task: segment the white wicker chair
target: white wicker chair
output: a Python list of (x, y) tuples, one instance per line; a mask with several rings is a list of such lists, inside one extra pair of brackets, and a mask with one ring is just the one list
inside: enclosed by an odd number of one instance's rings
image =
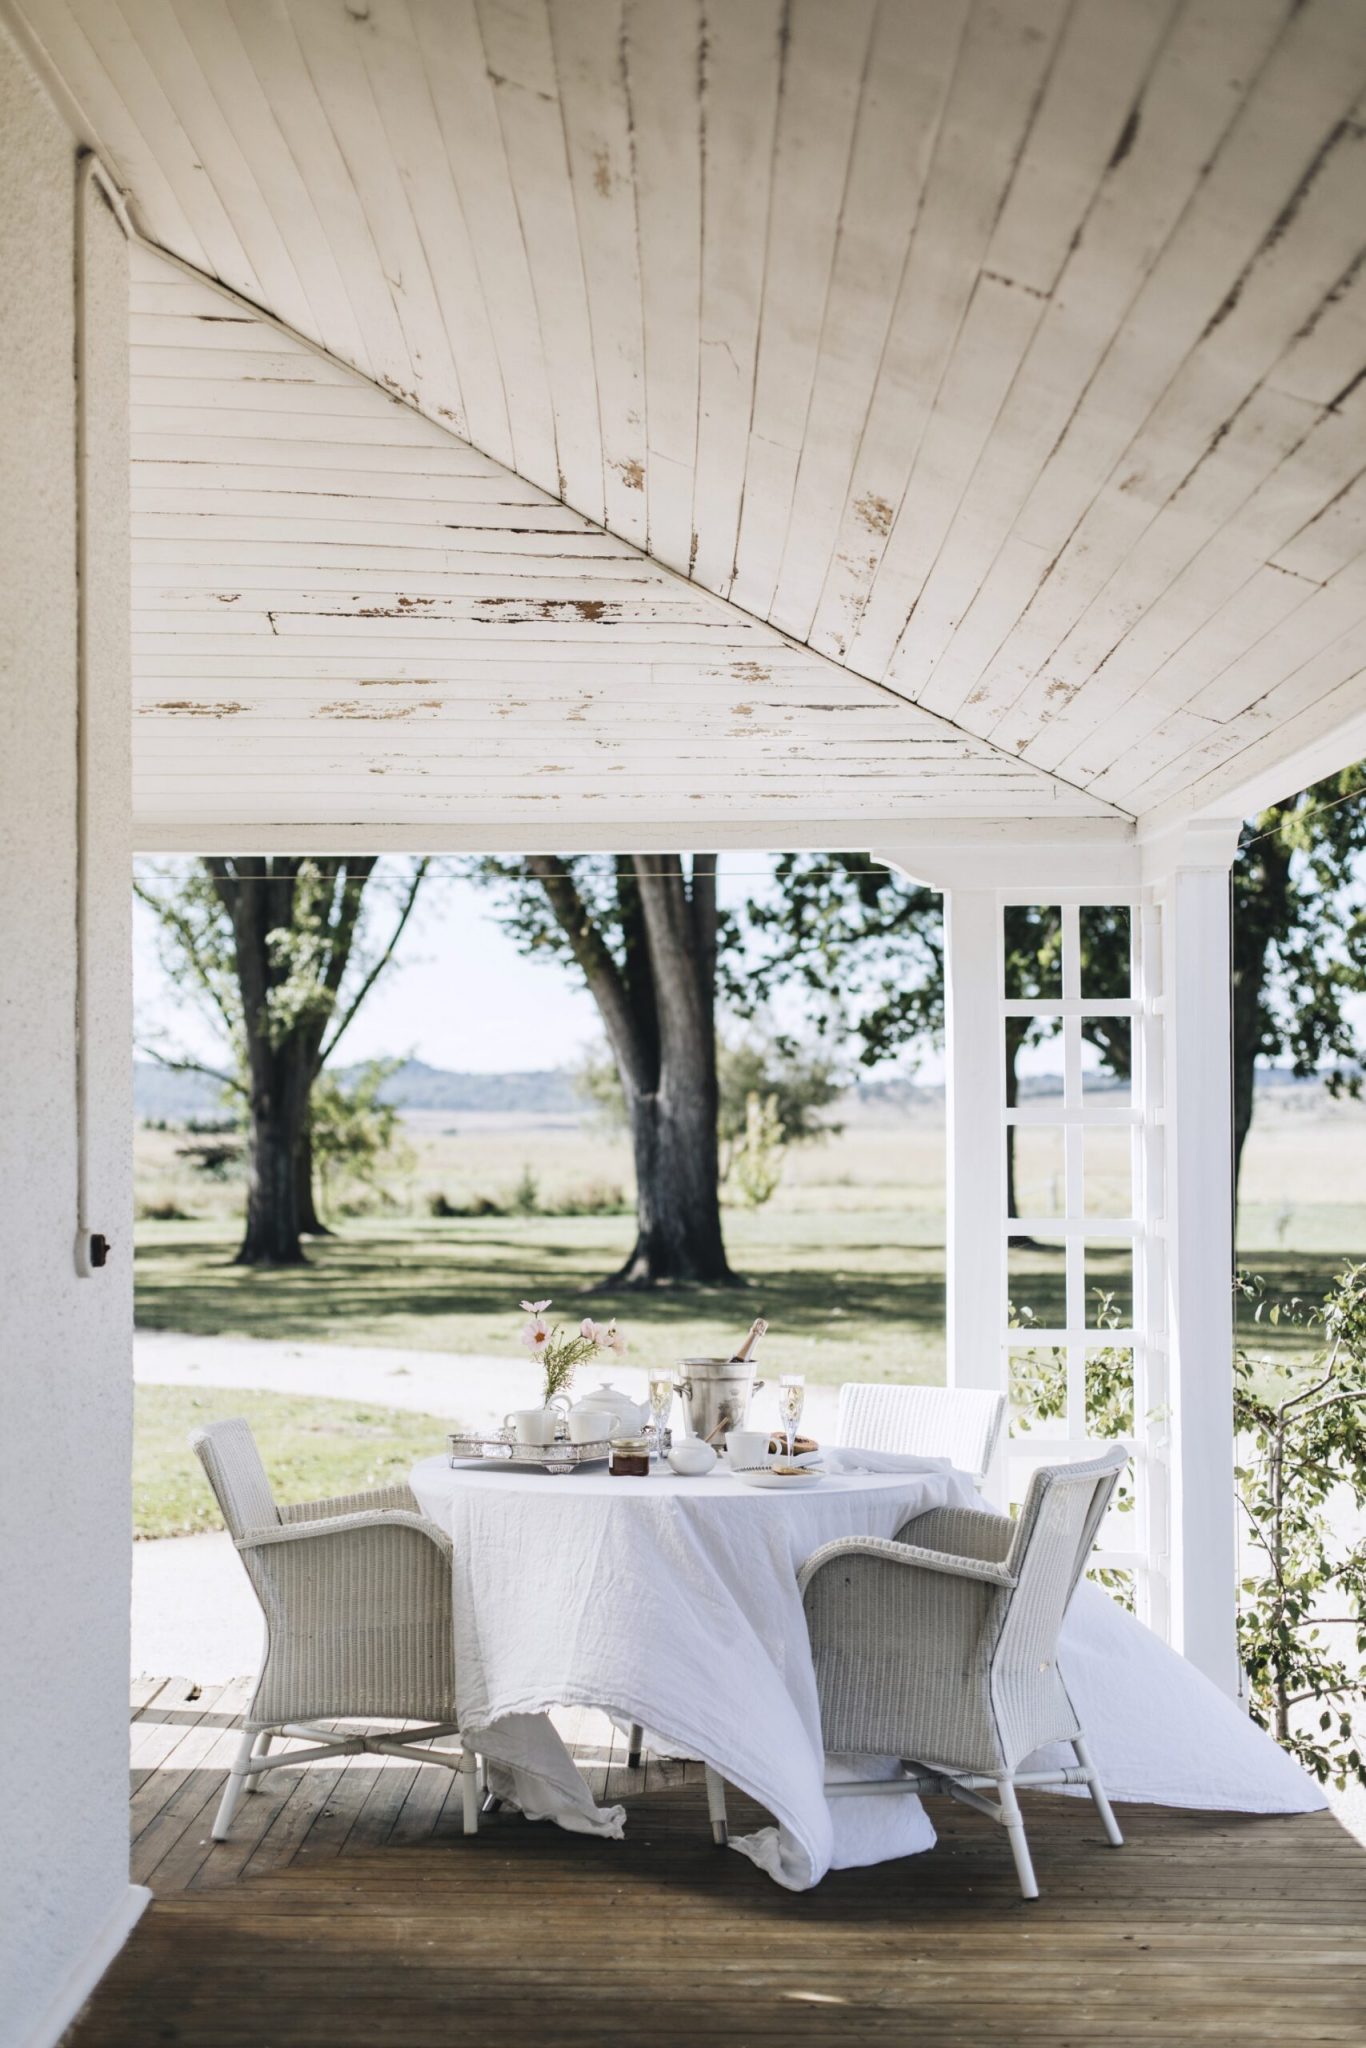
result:
[[(841, 1386), (835, 1441), (842, 1446), (946, 1458), (980, 1484), (989, 1468), (1005, 1410), (1005, 1395), (978, 1389), (882, 1383), (846, 1383)], [(638, 1768), (643, 1752), (643, 1730), (633, 1723), (628, 1734), (628, 1769)]]
[(982, 1389), (895, 1383), (845, 1383), (840, 1389), (836, 1439), (841, 1446), (945, 1457), (980, 1483), (990, 1467), (1005, 1409), (1005, 1395)]
[[(983, 1509), (937, 1508), (906, 1524), (895, 1539), (841, 1538), (820, 1547), (800, 1572), (827, 1754), (912, 1759), (899, 1778), (875, 1784), (874, 1792), (945, 1792), (1006, 1826), (1023, 1897), (1039, 1896), (1017, 1794), (1019, 1786), (1086, 1785), (1112, 1846), (1123, 1842), (1057, 1664), (1057, 1643), (1064, 1616), (1129, 1453), (1120, 1444), (1094, 1460), (1036, 1470), (1017, 1522)], [(1021, 1763), (1053, 1741), (1071, 1744), (1077, 1764), (1048, 1771), (1020, 1771)], [(715, 1839), (726, 1840), (724, 1786), (708, 1769), (708, 1797)], [(867, 1784), (830, 1782), (827, 1796), (867, 1794)]]
[[(455, 1700), (450, 1536), (422, 1515), (411, 1490), (402, 1485), (291, 1506), (277, 1506), (248, 1423), (232, 1418), (191, 1434), (191, 1439), (266, 1617), (266, 1653), (212, 1834), (224, 1840), (243, 1792), (267, 1769), (366, 1750), (447, 1767), (461, 1774), (465, 1834), (477, 1832), (480, 1773), (475, 1753), (417, 1747), (459, 1732)], [(314, 1724), (349, 1719), (394, 1719), (426, 1723), (401, 1734), (338, 1734)], [(270, 1758), (271, 1743), (281, 1734), (313, 1745)]]

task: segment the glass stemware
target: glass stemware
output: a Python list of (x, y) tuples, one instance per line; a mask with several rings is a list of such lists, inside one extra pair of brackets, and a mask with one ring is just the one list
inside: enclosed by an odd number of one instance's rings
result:
[(654, 1428), (656, 1454), (661, 1461), (664, 1456), (664, 1441), (675, 1390), (672, 1374), (652, 1373), (649, 1380), (649, 1402)]
[(805, 1386), (804, 1375), (785, 1375), (778, 1381), (778, 1407), (780, 1423), (786, 1435), (788, 1463), (793, 1463), (795, 1455), (795, 1433), (803, 1411)]

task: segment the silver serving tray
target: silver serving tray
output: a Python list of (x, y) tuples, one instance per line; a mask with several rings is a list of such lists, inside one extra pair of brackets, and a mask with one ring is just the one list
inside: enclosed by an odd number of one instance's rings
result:
[(577, 1444), (564, 1440), (538, 1445), (524, 1444), (502, 1434), (474, 1435), (452, 1432), (448, 1435), (449, 1463), (452, 1467), (470, 1461), (519, 1467), (538, 1467), (556, 1475), (571, 1472), (580, 1465), (605, 1462), (610, 1456), (610, 1443), (606, 1439)]

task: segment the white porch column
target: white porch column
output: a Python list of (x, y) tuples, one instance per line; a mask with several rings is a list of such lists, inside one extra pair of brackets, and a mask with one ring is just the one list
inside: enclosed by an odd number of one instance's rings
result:
[(1237, 837), (1237, 822), (1187, 828), (1176, 847), (1153, 848), (1147, 862), (1163, 921), (1161, 998), (1166, 1070), (1164, 1096), (1167, 1379), (1171, 1426), (1170, 1476), (1172, 1641), (1209, 1677), (1230, 1695), (1240, 1690), (1236, 1632), (1236, 1515), (1232, 1405), (1232, 1277), (1234, 1261), (1231, 1114), (1231, 1010), (1229, 869)]
[[(0, 1340), (0, 1814), (0, 2042), (45, 2048), (64, 2034), (151, 1895), (129, 1882), (127, 1797), (132, 1395), (132, 1293), (128, 329), (128, 255), (114, 211), (77, 162), (78, 146), (0, 22), (0, 314), (6, 490), (0, 497), (0, 702), (0, 1252), (4, 1328)], [(95, 1234), (111, 1242), (102, 1265)]]
[[(1002, 1240), (1005, 1194), (1004, 1086), (1000, 1007), (1003, 968), (999, 898), (993, 890), (952, 888), (945, 891), (945, 936), (947, 1364), (949, 1384), (1005, 1390), (1006, 1366), (1003, 1336), (1006, 1324), (1005, 1275)], [(984, 1491), (1004, 1505), (1004, 1453), (1000, 1447)]]

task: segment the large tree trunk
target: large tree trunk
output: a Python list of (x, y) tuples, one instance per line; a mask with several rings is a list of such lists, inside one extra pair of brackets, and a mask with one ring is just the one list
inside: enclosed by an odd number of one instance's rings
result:
[(630, 1107), (637, 1192), (637, 1234), (632, 1253), (610, 1284), (637, 1288), (666, 1283), (733, 1283), (723, 1243), (718, 1193), (714, 1113), (709, 1115), (705, 1077), (695, 1075), (662, 1090), (635, 1098)]
[(637, 1181), (637, 1241), (614, 1283), (638, 1287), (672, 1283), (737, 1284), (725, 1253), (719, 1204), (718, 1099), (715, 1029), (716, 907), (715, 856), (695, 855), (689, 888), (679, 855), (636, 858), (635, 873), (649, 958), (658, 1049), (658, 1085), (642, 1089), (627, 1082)]
[(300, 1233), (309, 1236), (331, 1236), (329, 1228), (322, 1220), (317, 1209), (315, 1195), (315, 1179), (311, 1131), (306, 1118), (297, 1149), (297, 1193), (298, 1222)]
[(304, 1263), (299, 1202), (301, 1141), (306, 1130), (310, 1076), (304, 1063), (286, 1053), (253, 1062), (247, 1168), (247, 1210), (245, 1234), (235, 1263), (251, 1266), (290, 1266)]
[(1274, 934), (1285, 930), (1292, 853), (1278, 834), (1260, 835), (1236, 856), (1232, 900), (1232, 1014), (1233, 1184), (1236, 1221), (1241, 1160), (1254, 1115), (1256, 1062), (1261, 1052), (1278, 1041), (1276, 1032), (1268, 1030), (1267, 991)]
[[(1007, 1110), (1018, 1107), (1018, 1081), (1017, 1062), (1027, 1028), (1025, 1021), (1008, 1017), (1006, 1021), (1005, 1098)], [(1017, 1212), (1016, 1179), (1016, 1124), (1007, 1121), (1005, 1133), (1006, 1167), (1006, 1195), (1007, 1217), (1014, 1217)], [(1035, 1241), (1031, 1238), (1018, 1237), (1011, 1240), (1022, 1247), (1032, 1247)]]
[(719, 1203), (718, 1104), (714, 1011), (717, 933), (716, 856), (695, 855), (690, 883), (679, 855), (620, 856), (616, 870), (623, 958), (615, 959), (580, 898), (568, 866), (556, 857), (532, 856), (526, 865), (542, 886), (595, 999), (616, 1061), (632, 1129), (637, 1189), (637, 1238), (628, 1260), (604, 1285), (640, 1288), (670, 1284), (738, 1284), (725, 1255)]

